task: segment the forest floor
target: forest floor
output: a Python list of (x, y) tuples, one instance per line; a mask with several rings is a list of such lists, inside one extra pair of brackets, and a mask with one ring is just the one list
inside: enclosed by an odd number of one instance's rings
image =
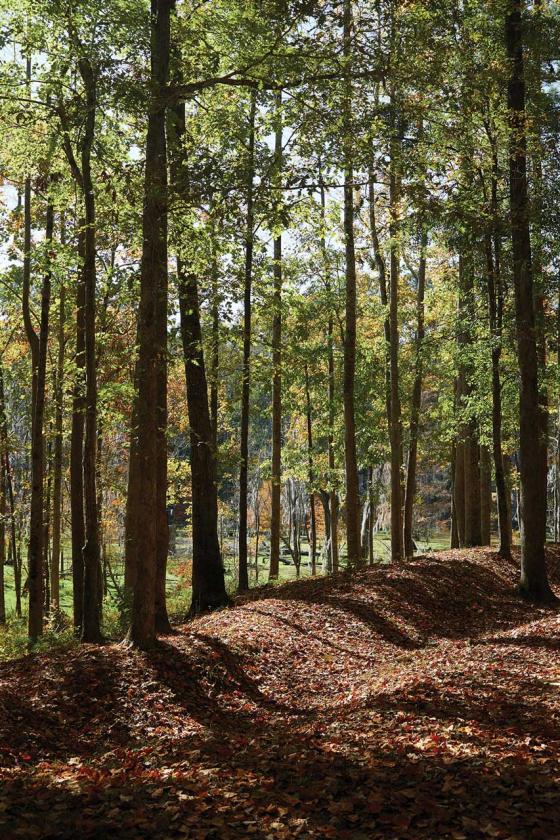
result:
[[(146, 655), (116, 645), (76, 647), (33, 655), (0, 666), (0, 836), (4, 838), (308, 838), (431, 838), (495, 838), (549, 840), (560, 836), (560, 612), (531, 608), (516, 597), (517, 562), (506, 564), (488, 550), (441, 552), (406, 564), (255, 590), (232, 608), (194, 621)], [(560, 584), (560, 548), (549, 549), (551, 579)]]

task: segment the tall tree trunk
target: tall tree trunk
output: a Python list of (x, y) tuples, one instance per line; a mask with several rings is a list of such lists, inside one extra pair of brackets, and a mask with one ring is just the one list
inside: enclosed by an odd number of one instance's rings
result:
[[(73, 393), (70, 463), (70, 493), (73, 595), (73, 620), (75, 633), (81, 634), (83, 619), (83, 587), (84, 575), (83, 550), (85, 538), (83, 479), (83, 469), (82, 465), (85, 412), (85, 291), (83, 270), (81, 266), (78, 274), (76, 292), (76, 340), (75, 363), (76, 369)], [(80, 219), (78, 237), (78, 253), (83, 266), (85, 244), (84, 223)]]
[[(554, 529), (554, 538), (556, 542), (560, 542), (560, 392), (557, 398), (556, 440), (555, 465), (555, 506)], [(560, 375), (560, 281), (558, 284), (558, 292), (556, 318), (556, 331), (557, 353), (556, 361), (557, 369), (557, 375)]]
[(551, 602), (555, 599), (548, 580), (544, 547), (546, 534), (546, 492), (538, 466), (542, 455), (542, 430), (544, 426), (538, 381), (539, 363), (535, 329), (535, 311), (529, 223), (529, 209), (527, 185), (527, 135), (525, 105), (525, 85), (522, 14), (524, 3), (520, 0), (508, 0), (505, 24), (505, 37), (510, 66), (510, 76), (508, 85), (510, 198), (511, 233), (513, 258), (513, 278), (515, 293), (518, 360), (520, 371), (520, 433), (519, 437), (521, 500), (521, 562), (520, 593), (528, 599), (537, 602)]
[[(33, 400), (31, 455), (32, 464), (31, 477), (31, 502), (28, 556), (29, 614), (28, 623), (28, 634), (31, 645), (36, 641), (43, 631), (44, 593), (43, 557), (44, 545), (43, 513), (44, 509), (44, 444), (43, 435), (48, 345), (51, 275), (50, 266), (45, 272), (43, 279), (41, 298), (40, 332), (38, 337), (32, 327), (29, 305), (30, 279), (30, 217), (26, 222), (26, 235), (27, 283), (24, 275), (24, 319), (27, 336), (31, 349), (32, 361), (35, 371), (35, 390)], [(54, 214), (52, 204), (48, 199), (46, 214), (46, 242), (48, 249), (53, 237)], [(26, 205), (30, 208), (30, 191), (26, 185)]]
[[(239, 570), (238, 591), (243, 592), (249, 589), (247, 541), (248, 485), (248, 453), (250, 409), (250, 374), (251, 352), (252, 286), (254, 234), (253, 188), (255, 160), (255, 136), (256, 92), (252, 90), (250, 97), (247, 173), (247, 197), (245, 249), (244, 301), (243, 308), (243, 351), (240, 438), (239, 507), (239, 545), (238, 556)], [(275, 257), (281, 260), (280, 246), (275, 240)], [(271, 559), (270, 576), (274, 577), (275, 571)]]
[(542, 63), (541, 44), (543, 36), (542, 0), (534, 0), (533, 9), (533, 24), (535, 32), (531, 60), (534, 82), (533, 96), (536, 101), (532, 117), (537, 128), (533, 133), (532, 178), (530, 202), (532, 219), (530, 226), (530, 234), (532, 253), (532, 270), (534, 286), (535, 332), (539, 370), (539, 393), (541, 409), (541, 428), (539, 439), (541, 443), (538, 466), (543, 495), (547, 500), (548, 478), (548, 437), (549, 433), (548, 398), (546, 379), (546, 359), (547, 353), (546, 330), (546, 283), (544, 269), (545, 260), (543, 230), (544, 208), (543, 160), (545, 153), (542, 135), (540, 105), (539, 99), (542, 95)]
[[(192, 531), (193, 551), (192, 600), (189, 615), (192, 616), (225, 606), (228, 602), (218, 532), (218, 518), (216, 456), (213, 427), (210, 411), (200, 315), (198, 288), (196, 276), (188, 270), (181, 257), (179, 246), (177, 260), (177, 270), (181, 332), (185, 370), (190, 438), (190, 454), (192, 497)], [(184, 155), (182, 143), (185, 131), (185, 105), (180, 103), (170, 114), (171, 179), (175, 195), (181, 195), (185, 188), (182, 179)]]
[[(353, 202), (354, 178), (352, 154), (353, 139), (351, 134), (352, 126), (352, 92), (350, 79), (348, 75), (344, 97), (344, 217), (346, 295), (345, 300), (344, 361), (343, 390), (345, 470), (346, 476), (346, 506), (347, 562), (349, 568), (361, 563), (360, 542), (360, 508), (356, 444), (355, 409), (356, 324), (357, 320), (356, 301), (356, 267), (354, 233), (354, 207)], [(352, 53), (352, 31), (353, 25), (352, 0), (344, 0), (344, 57), (349, 64)]]
[(466, 543), (465, 536), (465, 445), (463, 440), (459, 438), (456, 443), (455, 452), (454, 502), (454, 509), (456, 516), (457, 537), (458, 547), (465, 547)]
[(368, 562), (370, 566), (374, 566), (374, 515), (376, 511), (377, 502), (376, 498), (376, 494), (374, 490), (374, 471), (372, 465), (368, 469), (368, 495), (369, 509), (368, 532)]
[(391, 381), (390, 358), (391, 328), (389, 316), (389, 308), (386, 265), (378, 235), (375, 211), (375, 175), (372, 167), (370, 165), (368, 176), (369, 227), (373, 250), (374, 264), (378, 273), (380, 302), (384, 309), (385, 316), (383, 324), (384, 328), (385, 352), (384, 364), (385, 374), (385, 397), (387, 426), (389, 437), (391, 433)]
[[(58, 348), (54, 390), (55, 406), (54, 452), (53, 461), (53, 512), (52, 535), (51, 586), (51, 600), (54, 612), (58, 613), (60, 609), (60, 558), (61, 536), (62, 500), (63, 427), (63, 388), (65, 345), (65, 288), (64, 283), (61, 279), (59, 291), (58, 334)], [(61, 241), (64, 245), (64, 233), (63, 222), (61, 219)]]
[(450, 549), (456, 549), (460, 547), (459, 536), (456, 497), (456, 489), (455, 491), (457, 477), (456, 472), (457, 448), (456, 442), (454, 442), (452, 446), (450, 467), (451, 475), (451, 522), (450, 545)]
[(491, 481), (491, 469), (490, 454), (488, 448), (484, 445), (480, 445), (480, 493), (481, 503), (480, 507), (481, 515), (481, 545), (488, 546), (491, 544), (491, 524), (492, 504)]
[[(330, 572), (337, 573), (339, 566), (338, 533), (338, 494), (335, 485), (335, 470), (336, 466), (334, 440), (335, 400), (335, 374), (332, 303), (329, 298), (328, 302), (329, 312), (327, 326), (328, 399), (328, 429), (327, 440), (329, 479), (328, 508), (328, 518), (329, 532), (327, 539), (329, 558), (328, 568)], [(327, 295), (330, 296), (331, 288), (325, 231), (326, 231), (326, 194), (321, 169), (319, 168), (321, 219), (320, 243), (325, 275), (325, 287)]]
[(508, 509), (507, 496), (508, 491), (505, 478), (502, 444), (502, 422), (501, 373), (500, 368), (502, 347), (503, 291), (501, 276), (501, 245), (498, 214), (498, 158), (495, 140), (493, 132), (491, 136), (493, 161), (492, 169), (491, 206), (491, 227), (485, 238), (485, 245), (487, 269), (487, 288), (489, 321), (491, 341), (492, 401), (492, 446), (497, 498), (499, 541), (498, 553), (505, 559), (511, 558), (511, 514)]
[(194, 615), (227, 605), (228, 599), (225, 588), (223, 567), (218, 536), (218, 516), (215, 454), (209, 408), (207, 386), (202, 343), (197, 285), (195, 275), (187, 274), (179, 258), (177, 264), (182, 336), (186, 379), (191, 448), (193, 559), (192, 603), (190, 613)]
[[(217, 454), (218, 434), (219, 377), (220, 345), (220, 318), (219, 271), (215, 242), (213, 238), (212, 271), (211, 307), (212, 329), (210, 379), (210, 412), (213, 434), (213, 447)], [(212, 236), (215, 237), (215, 231)]]
[(167, 194), (166, 107), (164, 92), (168, 80), (170, 41), (170, 15), (174, 0), (151, 0), (151, 71), (152, 93), (147, 130), (143, 218), (143, 245), (140, 284), (141, 288), (138, 327), (137, 389), (133, 412), (135, 426), (132, 430), (129, 468), (134, 479), (128, 486), (132, 497), (129, 505), (126, 538), (129, 543), (129, 563), (134, 566), (131, 618), (129, 640), (138, 647), (147, 648), (155, 642), (155, 615), (158, 548), (159, 504), (161, 497), (158, 491), (159, 451), (161, 444), (161, 372), (167, 348), (162, 341), (161, 321), (167, 294)]
[[(456, 455), (457, 470), (456, 475), (456, 501), (462, 494), (464, 507), (464, 532), (462, 545), (469, 547), (481, 545), (480, 526), (480, 483), (477, 433), (475, 420), (470, 417), (462, 419), (459, 431), (459, 442)], [(466, 352), (472, 341), (471, 331), (474, 320), (474, 286), (472, 256), (461, 254), (459, 258), (459, 327), (458, 344), (460, 356), (459, 365), (457, 407), (464, 410), (468, 405), (468, 399), (472, 392), (472, 386), (469, 380), (470, 372), (465, 361)], [(462, 475), (463, 486), (459, 487), (459, 480)]]
[[(0, 363), (0, 503), (0, 624), (4, 624), (6, 619), (5, 591), (4, 568), (6, 557), (5, 548), (6, 526), (7, 513), (6, 508), (7, 499), (11, 500), (10, 521), (14, 525), (13, 497), (11, 490), (11, 481), (8, 442), (8, 436), (3, 369)], [(17, 554), (15, 543), (12, 541), (12, 559), (14, 570), (14, 579), (16, 591), (16, 598), (21, 597), (21, 592), (18, 593), (17, 578)], [(20, 610), (17, 615), (21, 615), (21, 603)]]
[(7, 437), (4, 433), (5, 427), (3, 421), (5, 414), (4, 396), (3, 387), (3, 372), (0, 365), (0, 625), (4, 625), (6, 621), (5, 580), (4, 573), (5, 575), (6, 549), (5, 545), (6, 531), (6, 492), (7, 488), (6, 471), (6, 461), (8, 453), (8, 444)]
[(156, 633), (169, 634), (172, 630), (167, 610), (166, 590), (167, 574), (167, 564), (169, 552), (169, 527), (167, 507), (168, 472), (167, 423), (168, 422), (167, 389), (168, 367), (167, 363), (168, 289), (168, 276), (166, 270), (161, 277), (161, 286), (157, 304), (157, 340), (160, 351), (157, 361), (157, 400), (156, 479), (156, 575), (155, 598), (155, 617)]
[(307, 434), (308, 462), (308, 478), (310, 489), (309, 495), (310, 511), (310, 548), (311, 570), (312, 575), (316, 575), (316, 559), (317, 537), (314, 484), (313, 443), (312, 420), (308, 367), (306, 363), (305, 370), (306, 410)]
[(159, 331), (161, 346), (166, 348), (160, 359), (160, 364), (158, 372), (158, 428), (157, 451), (157, 558), (155, 600), (155, 621), (157, 634), (170, 634), (172, 629), (167, 610), (166, 590), (167, 576), (167, 564), (169, 552), (169, 527), (167, 507), (168, 470), (167, 431), (167, 289), (160, 302), (165, 311), (160, 313)]
[(84, 601), (81, 639), (85, 642), (99, 642), (101, 638), (99, 599), (100, 561), (97, 504), (96, 473), (97, 421), (96, 318), (96, 219), (95, 194), (91, 169), (91, 153), (94, 139), (97, 102), (96, 82), (95, 73), (88, 58), (83, 58), (78, 62), (86, 94), (86, 112), (84, 134), (81, 151), (81, 165), (83, 184), (85, 222), (84, 263), (83, 267), (84, 285), (85, 370), (86, 374), (85, 427), (83, 454), (84, 508), (85, 522), (85, 541), (83, 549), (84, 577)]
[[(400, 198), (400, 142), (394, 135), (391, 144), (391, 157), (389, 178), (390, 208), (390, 280), (389, 303), (390, 339), (389, 355), (390, 359), (390, 407), (391, 421), (390, 425), (391, 447), (391, 554), (393, 562), (401, 560), (404, 555), (403, 528), (402, 420), (399, 387), (399, 334), (398, 315), (400, 268), (400, 255), (398, 238), (400, 230), (399, 206)], [(400, 130), (397, 126), (395, 96), (391, 95), (391, 107), (393, 111), (392, 124), (393, 135)]]
[[(272, 415), (271, 504), (270, 549), (270, 563), (269, 580), (278, 579), (279, 571), (281, 514), (281, 451), (282, 387), (281, 362), (282, 330), (282, 247), (280, 235), (274, 238), (273, 289), (272, 356), (273, 373), (272, 388)], [(276, 108), (275, 151), (275, 167), (280, 172), (282, 164), (282, 123), (280, 111), (281, 107), (281, 92), (277, 95)]]
[[(16, 602), (15, 606), (16, 616), (20, 619), (22, 615), (21, 602), (21, 566), (18, 548), (16, 516), (11, 464), (8, 450), (6, 448), (3, 466), (6, 482), (6, 492), (9, 505), (10, 527), (10, 550), (14, 572), (14, 586)], [(4, 414), (3, 422), (4, 436), (7, 441), (7, 423)], [(3, 388), (3, 377), (0, 381), (2, 389), (2, 402), (4, 405)], [(0, 376), (2, 372), (0, 367)]]
[(464, 445), (465, 459), (465, 543), (467, 547), (478, 546), (482, 545), (481, 526), (481, 493), (480, 482), (479, 449), (477, 438), (476, 424), (474, 420), (470, 420), (467, 425), (467, 432)]
[[(51, 604), (49, 555), (50, 537), (51, 504), (52, 486), (52, 438), (50, 435), (46, 447), (46, 474), (45, 497), (43, 520), (43, 527), (44, 531), (43, 542), (44, 597), (44, 615), (49, 617)], [(52, 424), (51, 426), (51, 435), (52, 433)]]
[(420, 247), (421, 248), (417, 286), (417, 319), (415, 373), (412, 393), (410, 421), (410, 437), (407, 470), (404, 512), (404, 541), (405, 555), (408, 559), (414, 555), (414, 543), (412, 535), (413, 521), (414, 499), (416, 492), (416, 476), (419, 420), (421, 404), (423, 369), (423, 362), (422, 355), (425, 332), (424, 321), (424, 303), (426, 271), (427, 230), (422, 227)]

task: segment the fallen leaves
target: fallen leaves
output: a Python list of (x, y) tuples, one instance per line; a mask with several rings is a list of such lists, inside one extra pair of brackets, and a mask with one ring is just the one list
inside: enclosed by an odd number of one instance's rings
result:
[[(115, 646), (51, 652), (0, 665), (0, 835), (17, 838), (171, 837), (184, 838), (368, 838), (557, 838), (560, 803), (560, 667), (560, 620), (556, 612), (532, 609), (514, 596), (516, 568), (484, 550), (445, 553), (399, 566), (292, 583), (251, 593), (232, 609), (196, 620), (148, 656)], [(550, 551), (552, 580), (559, 582), (560, 552)]]

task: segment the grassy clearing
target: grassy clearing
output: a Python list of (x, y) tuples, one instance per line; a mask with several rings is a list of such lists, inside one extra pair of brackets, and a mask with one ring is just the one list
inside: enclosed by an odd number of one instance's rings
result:
[[(177, 541), (177, 554), (169, 558), (167, 578), (167, 590), (168, 608), (172, 621), (179, 622), (184, 618), (191, 601), (190, 572), (190, 548), (184, 536), (180, 535)], [(122, 591), (124, 580), (124, 568), (122, 558), (122, 547), (114, 545), (108, 547), (111, 572), (107, 577), (107, 591), (103, 608), (103, 628), (108, 639), (121, 639), (125, 631), (122, 606)], [(15, 614), (15, 593), (13, 568), (7, 565), (4, 570), (6, 611), (8, 620), (6, 627), (0, 630), (0, 660), (12, 659), (25, 653), (27, 648), (27, 597), (23, 598), (23, 617), (19, 620)], [(70, 624), (72, 613), (72, 575), (68, 564), (60, 579), (60, 603), (61, 611), (66, 620), (63, 628), (51, 626), (47, 620), (47, 631), (40, 645), (41, 649), (70, 644), (74, 641)], [(254, 548), (249, 553), (249, 576), (251, 588), (268, 582), (269, 558), (267, 544), (264, 540), (264, 550), (260, 551), (255, 565)], [(227, 589), (231, 594), (235, 594), (237, 578), (237, 561), (232, 541), (223, 545)], [(390, 550), (390, 534), (380, 531), (374, 538), (374, 555), (379, 563), (388, 562)], [(430, 542), (419, 542), (419, 552), (447, 549), (449, 541), (448, 533), (437, 534)], [(297, 576), (296, 567), (288, 556), (283, 556), (280, 565), (279, 583), (295, 580)], [(300, 571), (300, 578), (310, 577), (311, 573), (309, 544), (302, 542), (302, 560)], [(317, 574), (322, 575), (321, 549), (319, 545), (317, 556)], [(70, 545), (64, 544), (64, 557), (70, 558)], [(344, 544), (341, 548), (341, 565), (345, 563)]]

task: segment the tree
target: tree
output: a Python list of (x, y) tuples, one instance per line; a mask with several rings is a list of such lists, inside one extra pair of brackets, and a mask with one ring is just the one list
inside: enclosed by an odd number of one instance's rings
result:
[(505, 37), (510, 69), (508, 88), (509, 136), (510, 214), (514, 288), (515, 294), (518, 358), (520, 374), (519, 423), (519, 444), (521, 495), (521, 567), (520, 590), (524, 597), (539, 602), (555, 601), (547, 576), (544, 548), (546, 533), (546, 494), (539, 466), (543, 443), (541, 436), (544, 425), (539, 390), (538, 372), (539, 368), (535, 326), (535, 308), (529, 223), (529, 209), (527, 179), (527, 156), (524, 51), (522, 14), (524, 4), (519, 0), (509, 0), (505, 22)]

